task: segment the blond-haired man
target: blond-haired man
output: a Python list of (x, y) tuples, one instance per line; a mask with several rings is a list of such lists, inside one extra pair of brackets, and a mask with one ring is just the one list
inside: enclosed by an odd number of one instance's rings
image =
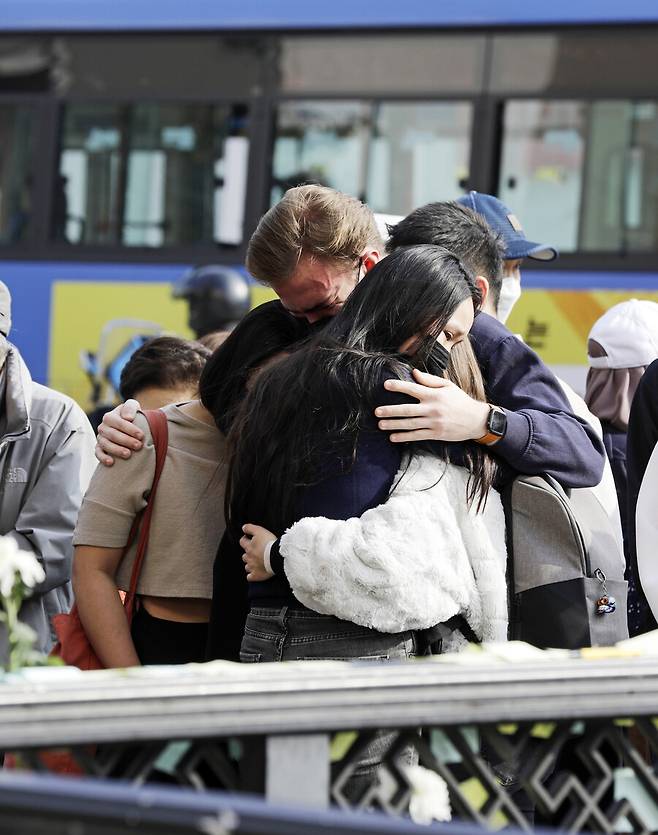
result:
[(247, 270), (259, 281), (273, 288), (284, 306), (293, 316), (305, 318), (311, 325), (336, 314), (360, 279), (382, 257), (384, 247), (373, 215), (369, 208), (353, 197), (326, 187), (312, 185), (293, 188), (286, 192), (283, 198), (263, 216), (248, 245), (246, 261)]

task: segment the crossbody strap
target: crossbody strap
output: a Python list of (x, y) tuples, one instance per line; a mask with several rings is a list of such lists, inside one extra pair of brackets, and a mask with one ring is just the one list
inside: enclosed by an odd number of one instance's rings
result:
[(124, 605), (128, 622), (131, 623), (133, 617), (137, 586), (148, 545), (151, 519), (158, 485), (165, 461), (168, 445), (168, 422), (165, 413), (159, 409), (143, 411), (143, 413), (149, 425), (154, 445), (156, 455), (155, 472), (146, 507), (141, 515), (137, 545), (137, 551), (132, 570), (129, 588), (124, 601)]

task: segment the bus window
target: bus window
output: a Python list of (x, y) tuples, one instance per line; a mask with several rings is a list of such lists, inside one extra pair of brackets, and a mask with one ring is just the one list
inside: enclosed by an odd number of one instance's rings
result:
[(406, 102), (402, 103), (383, 103), (376, 105), (369, 151), (367, 202), (375, 211), (403, 215), (417, 207), (432, 201), (456, 199), (463, 191), (463, 186), (468, 178), (471, 126), (471, 104), (460, 102), (428, 103)]
[(117, 241), (117, 216), (120, 154), (126, 114), (125, 109), (114, 105), (74, 105), (67, 108), (64, 124), (59, 173), (56, 181), (54, 199), (53, 238), (75, 244), (111, 244)]
[(658, 192), (653, 184), (658, 180), (658, 108), (655, 102), (608, 100), (590, 102), (525, 100), (508, 102), (505, 109), (499, 196), (521, 217), (529, 238), (544, 239), (566, 252), (580, 251), (603, 252), (651, 251), (658, 248)]
[(0, 243), (6, 245), (26, 243), (30, 231), (32, 210), (31, 201), (33, 180), (32, 165), (32, 151), (34, 116), (32, 107), (25, 105), (1, 104), (0, 109)]
[(315, 182), (361, 197), (364, 189), (367, 141), (370, 130), (370, 108), (366, 104), (350, 101), (319, 102), (315, 101), (296, 101), (282, 104), (278, 110), (277, 126), (273, 157), (273, 176), (271, 200), (272, 205), (278, 201), (285, 190), (301, 183)]
[(585, 106), (578, 102), (568, 101), (553, 102), (532, 100), (509, 102), (505, 108), (499, 196), (521, 220), (529, 238), (539, 240), (548, 237), (551, 244), (563, 251), (577, 250), (579, 217), (582, 187), (585, 120)]
[(155, 247), (212, 242), (238, 244), (242, 236), (248, 145), (245, 135), (247, 108), (235, 105), (218, 105), (141, 103), (120, 105), (91, 104), (71, 104), (66, 108), (60, 164), (59, 186), (62, 192), (61, 201), (55, 201), (54, 236), (62, 228), (69, 243)]
[(315, 182), (354, 195), (367, 202), (377, 212), (389, 214), (405, 214), (417, 206), (435, 199), (451, 199), (458, 196), (468, 175), (471, 123), (471, 104), (463, 102), (413, 102), (305, 101), (284, 102), (279, 106), (273, 157), (271, 203), (278, 201), (286, 189), (301, 183)]

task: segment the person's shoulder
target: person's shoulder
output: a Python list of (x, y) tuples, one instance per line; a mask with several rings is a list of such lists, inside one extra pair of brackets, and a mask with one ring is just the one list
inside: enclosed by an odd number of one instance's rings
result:
[(471, 336), (475, 336), (483, 338), (504, 339), (514, 335), (502, 322), (493, 316), (481, 310), (474, 318), (473, 324), (470, 332)]
[(373, 375), (372, 390), (372, 399), (376, 406), (397, 405), (411, 403), (416, 403), (417, 401), (407, 395), (385, 389), (384, 383), (388, 380), (401, 380), (407, 382), (415, 382), (413, 376), (411, 367), (403, 364), (392, 364), (384, 365), (376, 375)]
[(141, 430), (144, 434), (144, 447), (149, 447), (153, 445), (153, 442), (151, 428), (144, 411), (141, 410), (136, 413), (134, 422), (135, 426)]
[(493, 316), (481, 311), (475, 318), (469, 335), (470, 341), (479, 364), (483, 368), (487, 368), (492, 357), (500, 350), (510, 350), (515, 353), (524, 354), (528, 347), (519, 339), (503, 324)]

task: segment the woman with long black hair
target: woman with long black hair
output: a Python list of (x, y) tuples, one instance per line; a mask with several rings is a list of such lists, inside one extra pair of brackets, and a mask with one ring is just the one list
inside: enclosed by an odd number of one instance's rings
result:
[[(400, 450), (377, 426), (373, 410), (383, 403), (401, 401), (383, 387), (385, 380), (395, 377), (408, 380), (412, 367), (443, 375), (450, 362), (450, 350), (467, 336), (481, 297), (474, 280), (454, 256), (440, 247), (420, 246), (399, 250), (375, 266), (355, 289), (339, 314), (305, 345), (261, 375), (237, 415), (230, 433), (230, 468), (226, 498), (227, 534), (246, 551), (263, 530), (278, 538), (303, 518), (356, 519), (394, 496), (402, 461)], [(412, 626), (395, 631), (379, 631), (352, 620), (311, 610), (296, 597), (283, 571), (249, 585), (249, 610), (241, 650), (242, 661), (268, 661), (306, 658), (405, 658), (414, 653)], [(485, 449), (477, 444), (460, 445), (468, 474), (459, 503), (485, 502), (493, 481), (494, 466)], [(449, 445), (431, 444), (434, 480), (440, 482), (448, 466)], [(473, 361), (464, 376), (481, 384), (477, 367)], [(257, 536), (244, 536), (244, 525), (258, 525)], [(307, 553), (309, 573), (314, 570), (314, 553)], [(436, 519), (441, 520), (442, 507), (436, 506)]]

